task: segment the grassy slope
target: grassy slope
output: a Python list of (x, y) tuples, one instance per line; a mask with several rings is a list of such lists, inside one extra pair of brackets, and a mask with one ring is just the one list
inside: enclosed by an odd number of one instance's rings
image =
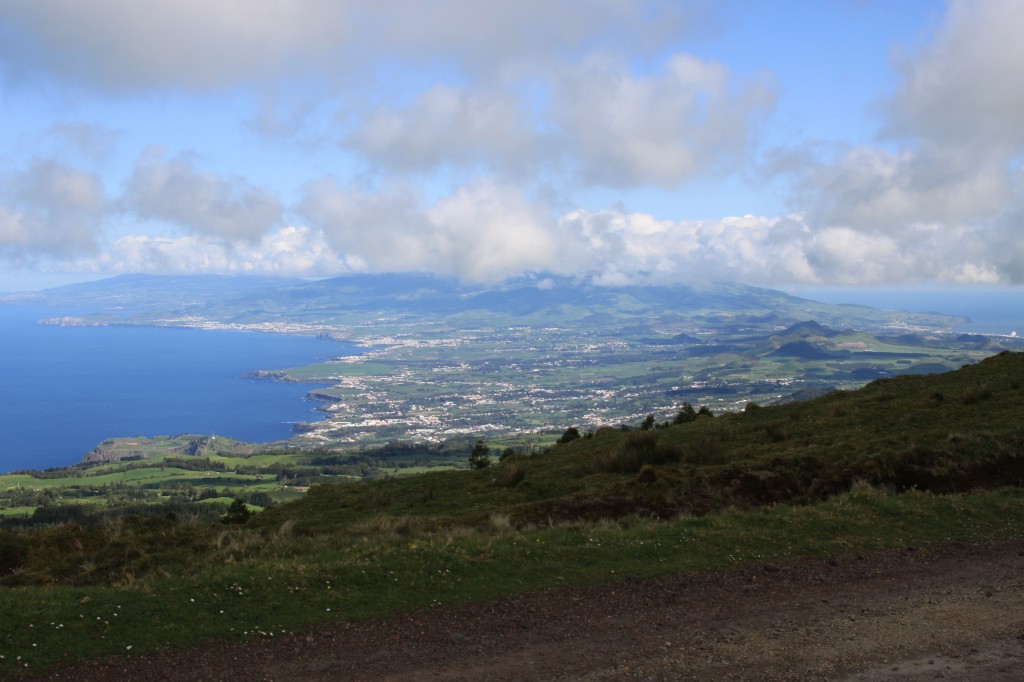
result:
[[(746, 508), (776, 502), (813, 502), (846, 490), (857, 480), (901, 490), (913, 487), (940, 492), (965, 491), (978, 484), (1024, 482), (1021, 442), (1024, 437), (1024, 354), (1007, 353), (946, 375), (902, 376), (873, 382), (859, 391), (834, 393), (814, 401), (749, 410), (642, 434), (608, 429), (535, 457), (511, 457), (496, 467), (473, 473), (438, 473), (402, 480), (314, 488), (302, 501), (266, 513), (257, 522), (270, 526), (291, 519), (301, 528), (316, 529), (358, 521), (382, 512), (415, 517), (434, 524), (479, 523), (495, 512), (509, 515), (515, 524), (614, 517), (638, 513), (669, 517), (684, 513), (704, 513), (732, 506)], [(655, 440), (650, 462), (664, 458), (663, 465), (642, 472), (630, 455)], [(624, 476), (617, 461), (628, 460)]]
[(1024, 437), (1024, 354), (1005, 354), (948, 375), (900, 377), (806, 403), (755, 410), (648, 432), (604, 431), (531, 458), (510, 458), (490, 469), (439, 473), (367, 483), (316, 487), (302, 500), (262, 512), (243, 528), (212, 527), (186, 520), (125, 520), (103, 527), (56, 526), (28, 536), (0, 535), (0, 554), (8, 586), (0, 595), (0, 675), (85, 657), (185, 646), (213, 638), (265, 637), (335, 619), (357, 619), (505, 594), (622, 579), (628, 576), (723, 568), (753, 562), (783, 563), (794, 558), (999, 536), (1024, 533), (1024, 491), (1021, 487)]

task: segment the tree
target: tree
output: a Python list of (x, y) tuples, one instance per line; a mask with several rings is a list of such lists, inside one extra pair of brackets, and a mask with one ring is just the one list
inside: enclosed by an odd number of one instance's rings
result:
[(484, 444), (482, 440), (478, 440), (474, 446), (468, 459), (469, 464), (471, 469), (482, 469), (488, 467), (492, 464), (489, 454), (489, 447)]
[(243, 500), (236, 497), (229, 507), (226, 513), (221, 520), (224, 524), (242, 525), (246, 524), (252, 514)]
[(674, 420), (675, 424), (682, 424), (691, 422), (695, 420), (697, 413), (689, 402), (685, 402), (682, 409), (676, 416)]
[(645, 431), (650, 430), (653, 428), (656, 420), (653, 414), (649, 414), (642, 422), (640, 428)]
[(581, 437), (579, 432), (577, 428), (573, 427), (568, 427), (564, 432), (557, 442), (559, 444), (563, 444), (568, 443)]

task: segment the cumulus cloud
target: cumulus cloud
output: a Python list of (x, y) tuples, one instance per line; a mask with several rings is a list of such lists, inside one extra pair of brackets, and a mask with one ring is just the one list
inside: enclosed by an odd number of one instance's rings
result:
[(267, 79), (299, 68), (324, 75), (351, 72), (382, 55), (413, 61), (444, 60), (474, 69), (504, 69), (511, 62), (534, 62), (565, 51), (582, 49), (596, 42), (624, 44), (654, 50), (686, 25), (686, 14), (670, 3), (593, 0), (489, 2), (397, 0), (385, 3), (362, 0), (181, 0), (146, 4), (130, 0), (3, 0), (0, 4), (0, 23), (6, 24), (0, 55), (11, 69), (49, 72), (84, 85), (115, 89), (148, 89), (166, 87), (209, 88)]
[(106, 203), (100, 181), (94, 174), (70, 168), (52, 160), (39, 160), (27, 169), (6, 178), (0, 191), (0, 254), (13, 261), (30, 260), (43, 256), (59, 256), (94, 249)]
[(921, 138), (947, 146), (967, 147), (988, 153), (995, 149), (1019, 149), (1024, 143), (1024, 128), (1020, 125), (1024, 112), (1024, 89), (1018, 87), (1021, 67), (1024, 63), (1024, 42), (1020, 39), (1024, 26), (1024, 5), (1016, 0), (951, 0), (944, 23), (932, 41), (917, 53), (902, 57), (897, 65), (903, 81), (883, 107), (887, 118), (886, 133), (915, 139)]
[(805, 216), (797, 214), (784, 217), (736, 216), (713, 220), (687, 221), (658, 220), (647, 214), (614, 210), (594, 211), (576, 210), (564, 215), (559, 222), (562, 240), (576, 244), (581, 257), (574, 264), (574, 271), (599, 284), (614, 285), (652, 283), (699, 283), (717, 280), (733, 280), (772, 286), (781, 282), (809, 284), (864, 284), (903, 283), (924, 280), (970, 283), (993, 283), (1005, 278), (1006, 262), (1024, 263), (1024, 249), (1013, 244), (1008, 248), (986, 244), (976, 228), (963, 228), (951, 238), (940, 225), (921, 225), (895, 233), (867, 233), (846, 227), (821, 228), (810, 224)]
[(685, 9), (678, 4), (646, 0), (627, 2), (616, 0), (565, 0), (558, 2), (543, 0), (520, 0), (516, 2), (467, 2), (463, 0), (437, 0), (427, 3), (416, 0), (396, 0), (385, 5), (361, 2), (355, 15), (375, 29), (372, 40), (380, 49), (417, 59), (445, 58), (471, 70), (495, 71), (547, 62), (553, 57), (590, 50), (596, 45), (654, 53), (669, 39), (678, 38), (695, 18), (692, 9)]
[(405, 107), (378, 107), (354, 127), (345, 144), (371, 161), (375, 166), (398, 171), (426, 171), (441, 166), (477, 166), (520, 178), (539, 169), (558, 169), (564, 182), (618, 187), (655, 186), (675, 187), (696, 177), (730, 168), (748, 152), (753, 124), (771, 108), (774, 97), (772, 79), (737, 84), (723, 65), (677, 54), (666, 61), (661, 74), (636, 76), (620, 61), (605, 55), (533, 76), (530, 81), (535, 91), (530, 104), (514, 89), (436, 86), (421, 93)]
[(367, 115), (347, 137), (346, 146), (369, 157), (376, 165), (400, 171), (427, 171), (443, 165), (462, 166), (484, 166), (507, 171), (521, 172), (536, 164), (538, 158), (547, 154), (554, 143), (536, 130), (530, 114), (518, 98), (508, 92), (458, 89), (440, 84), (420, 94), (411, 105), (402, 109), (378, 108)]
[[(806, 246), (813, 265), (820, 271), (837, 273), (825, 281), (852, 282), (943, 280), (961, 282), (1024, 282), (1024, 262), (1017, 247), (1024, 205), (1020, 160), (1024, 155), (1024, 93), (1014, 84), (1024, 59), (1024, 44), (1017, 37), (1024, 29), (1024, 5), (1013, 0), (952, 1), (942, 26), (922, 49), (898, 58), (899, 83), (878, 108), (883, 116), (878, 145), (787, 153), (776, 158), (774, 167), (795, 177), (792, 200), (816, 231), (815, 240)], [(852, 267), (861, 262), (860, 276)]]
[(697, 283), (726, 279), (754, 282), (777, 281), (813, 281), (816, 276), (803, 250), (803, 242), (810, 230), (798, 219), (748, 216), (699, 221), (674, 221), (658, 220), (647, 214), (612, 210), (596, 211), (577, 210), (562, 216), (560, 226), (567, 238), (576, 243), (584, 258), (579, 268), (599, 284), (615, 285), (650, 283)]
[[(207, 172), (193, 156), (151, 148), (124, 172), (118, 146), (151, 141), (83, 123), (42, 123), (31, 144), (47, 159), (9, 176), (0, 188), (0, 254), (7, 259), (69, 258), (95, 247), (111, 204), (146, 233), (122, 237), (84, 267), (122, 271), (330, 274), (347, 271), (431, 271), (484, 282), (533, 271), (577, 274), (605, 284), (735, 279), (759, 283), (894, 283), (934, 279), (961, 282), (1024, 282), (1024, 126), (1024, 90), (1015, 86), (1024, 57), (1024, 6), (1016, 0), (951, 0), (942, 23), (923, 47), (895, 58), (898, 82), (874, 110), (883, 117), (876, 144), (809, 147), (778, 153), (770, 167), (791, 182), (791, 215), (689, 220), (684, 216), (577, 207), (572, 196), (583, 193), (605, 206), (677, 188), (743, 170), (757, 149), (761, 121), (774, 110), (777, 88), (770, 74), (740, 79), (726, 65), (685, 54), (679, 37), (692, 19), (691, 3), (606, 0), (521, 0), (517, 2), (318, 0), (186, 0), (154, 4), (123, 0), (0, 0), (0, 71), (50, 77), (103, 94), (103, 106), (120, 116), (117, 101), (139, 103), (155, 91), (185, 94), (186, 107), (252, 105), (267, 159), (295, 161), (297, 140), (306, 140), (313, 176), (331, 172), (342, 178), (309, 183), (294, 208), (242, 176)], [(70, 166), (80, 163), (122, 171), (123, 194), (108, 203), (97, 175)], [(221, 165), (234, 157), (229, 142), (203, 151)], [(304, 217), (307, 227), (282, 227), (286, 208)], [(426, 200), (413, 181), (433, 192), (450, 185), (446, 197)]]
[(993, 159), (978, 159), (972, 152), (970, 161), (955, 149), (942, 149), (930, 145), (913, 149), (891, 151), (875, 147), (858, 147), (844, 150), (837, 157), (828, 159), (804, 158), (800, 166), (788, 171), (799, 178), (793, 202), (807, 211), (812, 222), (825, 226), (842, 225), (866, 232), (901, 230), (920, 223), (940, 223), (952, 226), (996, 215), (1015, 199), (1016, 189), (1003, 164)]
[(667, 61), (662, 74), (636, 76), (614, 60), (593, 58), (579, 68), (564, 71), (553, 85), (552, 117), (564, 136), (580, 176), (587, 182), (615, 187), (653, 185), (673, 188), (703, 172), (719, 170), (730, 165), (747, 146), (752, 120), (772, 106), (774, 89), (767, 75), (763, 81), (735, 86), (725, 65), (702, 61), (688, 55), (676, 55)]
[(123, 207), (141, 217), (164, 221), (204, 234), (231, 240), (255, 240), (281, 221), (283, 208), (280, 202), (268, 191), (254, 186), (241, 177), (225, 178), (214, 174), (197, 172), (190, 158), (182, 155), (168, 161), (160, 149), (149, 149), (138, 162), (130, 179), (122, 201)]
[(14, 69), (43, 70), (85, 85), (114, 89), (147, 89), (161, 87), (207, 88), (276, 75), (297, 63), (308, 63), (330, 52), (337, 41), (346, 39), (351, 26), (343, 14), (347, 3), (319, 2), (304, 0), (177, 0), (173, 2), (141, 3), (130, 0), (4, 0), (0, 5), (4, 22), (8, 25), (6, 48), (0, 48), (0, 54)]
[(139, 272), (205, 274), (249, 274), (295, 276), (332, 276), (362, 269), (358, 260), (339, 258), (324, 239), (323, 234), (305, 227), (289, 226), (267, 235), (254, 243), (227, 244), (221, 240), (202, 235), (188, 235), (176, 237), (160, 237), (144, 235), (129, 235), (117, 239), (113, 246), (97, 257), (70, 262), (65, 268), (81, 272)]
[(370, 271), (425, 271), (454, 275), (474, 281), (496, 281), (518, 273), (552, 269), (558, 262), (556, 243), (549, 229), (551, 222), (546, 211), (535, 205), (518, 189), (488, 180), (479, 180), (460, 188), (431, 206), (427, 206), (412, 192), (400, 188), (373, 194), (341, 185), (329, 178), (309, 187), (300, 209), (315, 227), (323, 231), (330, 244), (340, 252), (359, 257)]

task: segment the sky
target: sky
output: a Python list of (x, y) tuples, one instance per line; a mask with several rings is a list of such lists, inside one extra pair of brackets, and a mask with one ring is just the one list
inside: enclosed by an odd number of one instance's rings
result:
[(478, 284), (562, 274), (605, 285), (733, 280), (773, 287), (1017, 286), (1024, 282), (1024, 87), (1024, 3), (1019, 0), (723, 0), (172, 0), (0, 0), (0, 290), (29, 289), (129, 272), (255, 274), (322, 278), (354, 272), (433, 272)]

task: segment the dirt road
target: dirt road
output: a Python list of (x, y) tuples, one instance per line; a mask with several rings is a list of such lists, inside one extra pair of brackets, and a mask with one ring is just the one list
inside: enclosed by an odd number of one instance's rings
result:
[(45, 679), (104, 680), (365, 680), (418, 681), (431, 680), (839, 680), (874, 682), (881, 680), (979, 680), (1004, 682), (1024, 680), (1024, 537), (1013, 541), (974, 546), (956, 545), (928, 552), (910, 548), (836, 560), (808, 560), (790, 565), (763, 565), (736, 572), (629, 582), (597, 588), (537, 594), (458, 610), (439, 610), (275, 640), (139, 658), (105, 661), (60, 671)]

